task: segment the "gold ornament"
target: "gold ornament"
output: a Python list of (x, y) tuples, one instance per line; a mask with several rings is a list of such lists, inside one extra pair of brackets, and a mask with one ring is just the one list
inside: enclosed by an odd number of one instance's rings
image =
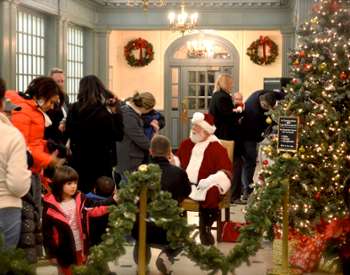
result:
[(286, 159), (290, 159), (293, 157), (288, 153), (283, 153), (282, 156), (282, 158)]
[(327, 65), (324, 61), (323, 63), (321, 63), (318, 67), (320, 71), (324, 71), (327, 67)]
[(269, 117), (266, 118), (266, 123), (269, 124), (273, 123), (272, 122), (272, 119)]
[(270, 145), (266, 146), (264, 146), (263, 149), (264, 152), (267, 153), (271, 153), (272, 151), (272, 146)]
[(148, 166), (145, 164), (143, 164), (138, 167), (138, 171), (143, 172), (149, 171), (148, 170)]
[(299, 151), (300, 153), (304, 153), (305, 151), (305, 150), (304, 146), (300, 146)]

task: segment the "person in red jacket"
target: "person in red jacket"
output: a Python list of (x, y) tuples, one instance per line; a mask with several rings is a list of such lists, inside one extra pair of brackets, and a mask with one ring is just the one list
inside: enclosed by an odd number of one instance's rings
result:
[(28, 227), (22, 227), (21, 237), (18, 246), (24, 249), (27, 259), (32, 263), (36, 262), (42, 251), (41, 222), (40, 220), (42, 208), (41, 196), (42, 186), (46, 184), (43, 175), (44, 168), (53, 167), (63, 164), (64, 160), (57, 157), (57, 153), (51, 154), (47, 152), (46, 140), (44, 138), (44, 130), (51, 122), (45, 112), (53, 108), (55, 104), (62, 103), (63, 95), (59, 87), (53, 79), (49, 77), (37, 77), (31, 81), (25, 93), (18, 93), (15, 91), (7, 91), (5, 97), (11, 100), (13, 104), (20, 106), (22, 110), (12, 113), (11, 120), (13, 124), (22, 134), (25, 140), (27, 148), (33, 159), (31, 182), (31, 186), (30, 190), (23, 198), (22, 223)]
[(40, 174), (42, 170), (50, 165), (54, 166), (60, 162), (56, 155), (47, 153), (46, 148), (46, 142), (44, 139), (44, 129), (51, 124), (50, 118), (46, 114), (46, 112), (54, 108), (55, 104), (60, 104), (63, 94), (59, 87), (53, 79), (49, 77), (39, 77), (32, 80), (24, 94), (18, 93), (15, 91), (7, 91), (5, 96), (11, 100), (15, 104), (21, 107), (21, 110), (12, 114), (11, 120), (15, 127), (18, 128), (23, 135), (34, 160), (34, 164), (31, 171), (36, 174)]
[(59, 267), (59, 274), (72, 275), (72, 265), (82, 265), (85, 261), (89, 246), (89, 230), (88, 226), (89, 222), (89, 217), (95, 217), (105, 215), (108, 211), (107, 205), (112, 203), (113, 199), (100, 202), (95, 202), (85, 197), (85, 195), (77, 190), (77, 185), (79, 176), (75, 170), (68, 166), (61, 166), (56, 169), (51, 185), (52, 193), (48, 194), (44, 197), (43, 225), (44, 245), (47, 254), (53, 263), (57, 263)]
[(231, 185), (232, 165), (225, 148), (220, 143), (219, 139), (214, 135), (215, 129), (213, 117), (209, 114), (205, 114), (197, 112), (193, 115), (190, 137), (182, 142), (177, 152), (181, 167), (186, 170), (190, 181), (192, 184), (192, 193), (188, 196), (192, 199), (200, 202), (199, 219), (200, 239), (202, 244), (206, 245), (210, 245), (214, 244), (214, 238), (211, 233), (211, 226), (218, 216), (218, 207), (220, 196), (226, 193), (229, 189)]

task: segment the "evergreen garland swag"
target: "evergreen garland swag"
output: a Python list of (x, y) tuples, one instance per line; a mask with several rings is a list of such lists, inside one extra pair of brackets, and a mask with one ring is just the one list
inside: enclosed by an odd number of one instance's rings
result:
[[(154, 56), (153, 45), (146, 40), (141, 38), (140, 38), (129, 41), (128, 43), (124, 48), (124, 55), (126, 59), (128, 64), (133, 67), (142, 67), (148, 65), (154, 58)], [(138, 57), (137, 59), (133, 52), (134, 50), (139, 50)]]
[[(260, 36), (260, 38), (256, 40), (249, 46), (247, 50), (247, 54), (254, 63), (260, 65), (267, 65), (273, 63), (276, 59), (278, 55), (278, 45), (267, 36)], [(262, 47), (262, 56), (259, 55), (259, 47)], [(267, 46), (269, 49), (269, 55), (267, 52)]]
[(9, 275), (13, 274), (16, 275), (35, 275), (35, 266), (30, 264), (26, 259), (25, 253), (22, 249), (8, 248), (4, 248), (4, 242), (3, 235), (0, 235), (0, 274), (4, 274)]
[[(124, 243), (126, 235), (130, 233), (138, 213), (137, 204), (142, 187), (147, 185), (148, 191), (148, 204), (147, 209), (150, 219), (159, 226), (167, 230), (167, 237), (172, 247), (184, 247), (183, 254), (196, 263), (202, 270), (206, 270), (210, 274), (216, 274), (219, 270), (225, 275), (233, 271), (244, 262), (249, 263), (249, 256), (254, 255), (261, 245), (263, 234), (271, 228), (272, 222), (270, 218), (280, 206), (282, 196), (285, 190), (281, 180), (285, 177), (282, 175), (266, 188), (258, 188), (254, 195), (260, 198), (253, 204), (248, 205), (248, 214), (246, 218), (249, 225), (241, 229), (240, 242), (226, 256), (214, 246), (205, 246), (196, 243), (190, 235), (195, 226), (188, 225), (186, 219), (180, 216), (184, 209), (177, 207), (177, 202), (171, 198), (171, 194), (160, 190), (160, 180), (161, 172), (158, 165), (152, 164), (148, 165), (141, 165), (138, 170), (128, 175), (128, 182), (119, 191), (120, 198), (118, 205), (110, 207), (109, 226), (101, 244), (91, 248), (87, 265), (75, 267), (74, 274), (102, 275), (108, 261), (116, 260), (125, 253)], [(294, 158), (286, 160), (281, 160), (277, 165), (283, 165), (290, 168)]]

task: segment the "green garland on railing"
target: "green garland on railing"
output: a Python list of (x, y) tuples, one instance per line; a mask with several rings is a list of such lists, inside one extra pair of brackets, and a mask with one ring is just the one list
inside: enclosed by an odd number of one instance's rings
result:
[(30, 264), (26, 259), (24, 251), (21, 249), (9, 248), (5, 248), (4, 246), (4, 242), (3, 237), (4, 236), (0, 235), (0, 274), (4, 274), (27, 275), (34, 275), (35, 273), (35, 266)]
[[(160, 190), (160, 178), (161, 172), (157, 164), (141, 165), (139, 170), (128, 175), (128, 183), (119, 190), (119, 201), (118, 206), (110, 206), (109, 227), (103, 238), (103, 242), (99, 245), (91, 248), (87, 265), (74, 268), (74, 274), (101, 275), (105, 269), (107, 262), (115, 260), (125, 253), (125, 236), (130, 233), (138, 213), (137, 205), (138, 197), (143, 186), (148, 186), (148, 204), (147, 209), (150, 219), (159, 226), (167, 230), (167, 237), (173, 247), (184, 246), (184, 254), (202, 269), (214, 274), (220, 271), (224, 274), (230, 273), (244, 262), (249, 262), (249, 256), (254, 255), (260, 247), (264, 232), (269, 231), (272, 225), (271, 219), (281, 205), (281, 199), (284, 193), (283, 182), (287, 176), (268, 172), (265, 181), (267, 185), (262, 188), (257, 187), (252, 201), (248, 206), (246, 218), (249, 224), (241, 229), (240, 244), (236, 245), (226, 257), (216, 246), (205, 246), (196, 243), (190, 235), (194, 227), (187, 224), (187, 220), (179, 215), (184, 211), (177, 206), (177, 202), (171, 198), (171, 194)], [(281, 158), (268, 169), (272, 170), (277, 166), (284, 166), (286, 172), (293, 169), (294, 158), (289, 159)]]

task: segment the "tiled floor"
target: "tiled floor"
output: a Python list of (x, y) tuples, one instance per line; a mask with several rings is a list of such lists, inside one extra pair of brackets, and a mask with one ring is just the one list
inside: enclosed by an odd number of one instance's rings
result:
[[(263, 242), (263, 249), (259, 250), (258, 253), (250, 258), (251, 265), (249, 267), (245, 264), (239, 267), (236, 271), (235, 275), (265, 275), (272, 267), (272, 246), (270, 242)], [(137, 266), (134, 264), (132, 254), (133, 247), (129, 245), (126, 249), (127, 253), (119, 259), (117, 263), (110, 263), (110, 267), (111, 271), (115, 271), (119, 275), (137, 275)], [(192, 262), (184, 256), (178, 256), (179, 260), (174, 263), (174, 275), (199, 275), (206, 274), (206, 272), (202, 271)], [(231, 220), (239, 222), (243, 222), (244, 218), (242, 213), (243, 207), (242, 205), (235, 205), (231, 207)], [(155, 265), (155, 261), (159, 253), (158, 249), (152, 249), (152, 257), (150, 265), (149, 264), (150, 275), (156, 275), (161, 274), (157, 269)], [(38, 268), (37, 273), (39, 275), (56, 275), (57, 271), (55, 267), (51, 266), (43, 267)], [(220, 243), (216, 245), (225, 255), (233, 248), (234, 244), (232, 243)], [(198, 213), (189, 213), (189, 222), (194, 223), (198, 222)], [(321, 275), (321, 273), (317, 273), (317, 275)], [(316, 273), (312, 274), (316, 275)]]

